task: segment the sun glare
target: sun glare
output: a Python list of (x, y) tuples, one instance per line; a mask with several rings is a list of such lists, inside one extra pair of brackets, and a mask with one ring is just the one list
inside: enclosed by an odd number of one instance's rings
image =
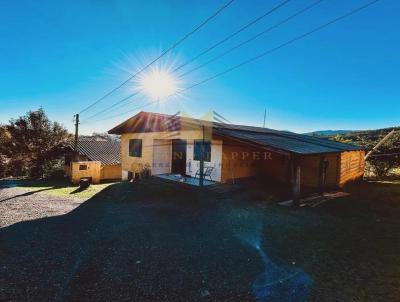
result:
[(140, 85), (146, 95), (152, 99), (162, 100), (162, 99), (177, 93), (177, 81), (174, 76), (166, 71), (162, 70), (155, 69), (151, 70), (142, 76)]

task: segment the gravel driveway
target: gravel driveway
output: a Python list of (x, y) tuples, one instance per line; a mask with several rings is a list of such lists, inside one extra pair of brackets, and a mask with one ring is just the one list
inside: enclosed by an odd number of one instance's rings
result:
[(33, 220), (41, 218), (66, 214), (80, 205), (84, 200), (71, 197), (69, 198), (65, 198), (52, 196), (50, 197), (39, 190), (31, 192), (27, 192), (16, 187), (11, 187), (7, 188), (0, 188), (0, 227), (4, 227), (19, 222), (29, 220)]

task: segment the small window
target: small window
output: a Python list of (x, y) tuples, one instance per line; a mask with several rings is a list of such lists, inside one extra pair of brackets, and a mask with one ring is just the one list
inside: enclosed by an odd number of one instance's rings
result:
[[(195, 140), (194, 143), (194, 160), (201, 160), (202, 146), (203, 140)], [(209, 162), (210, 162), (211, 158), (211, 142), (209, 141), (204, 141), (204, 161)]]
[(87, 170), (88, 168), (88, 166), (86, 165), (79, 165), (79, 170)]
[(134, 157), (141, 157), (142, 155), (142, 139), (130, 139), (129, 142), (129, 156)]

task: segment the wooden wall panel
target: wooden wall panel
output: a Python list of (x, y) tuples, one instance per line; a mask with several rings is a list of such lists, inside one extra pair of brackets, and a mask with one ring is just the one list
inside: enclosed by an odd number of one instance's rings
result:
[(222, 160), (221, 183), (230, 182), (234, 179), (258, 176), (267, 178), (269, 177), (282, 182), (286, 181), (288, 169), (288, 162), (285, 156), (246, 144), (231, 140), (224, 139), (222, 145)]
[(365, 161), (364, 162), (365, 152), (363, 151), (349, 151), (341, 153), (340, 164), (340, 171), (339, 186), (342, 186), (349, 182), (362, 178), (364, 173), (364, 169)]
[[(308, 155), (301, 157), (301, 185), (309, 187), (318, 187), (320, 180), (320, 163), (322, 155)], [(328, 161), (328, 167), (326, 173), (326, 186), (331, 187), (337, 186), (337, 182), (338, 178), (337, 176), (338, 166), (338, 154), (326, 154), (322, 156)]]
[(120, 164), (118, 165), (104, 165), (102, 166), (101, 175), (101, 179), (104, 180), (112, 180), (121, 179), (122, 170)]
[[(101, 162), (97, 161), (81, 161), (79, 162), (72, 162), (71, 165), (71, 179), (72, 183), (77, 184), (78, 184), (82, 177), (83, 178), (92, 178), (92, 183), (96, 183), (94, 184), (100, 183), (101, 177)], [(80, 170), (80, 165), (85, 166), (86, 166), (86, 170)]]

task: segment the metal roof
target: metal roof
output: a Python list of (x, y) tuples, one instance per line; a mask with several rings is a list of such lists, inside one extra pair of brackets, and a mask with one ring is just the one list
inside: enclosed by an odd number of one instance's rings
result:
[(104, 165), (117, 165), (121, 163), (121, 151), (120, 142), (118, 141), (105, 140), (101, 141), (91, 140), (78, 140), (78, 150), (79, 154), (87, 156), (90, 160), (95, 161), (100, 161)]
[[(279, 150), (303, 155), (310, 154), (335, 153), (349, 151), (363, 150), (362, 147), (341, 143), (326, 139), (284, 131), (278, 131), (276, 130), (245, 126), (245, 128), (235, 125), (214, 125), (214, 133), (219, 135), (238, 139), (242, 141), (252, 143), (264, 147), (268, 147)], [(255, 129), (248, 129), (250, 128), (257, 128)]]
[[(181, 122), (186, 124), (199, 125), (203, 125), (207, 127), (213, 127), (213, 133), (222, 136), (228, 137), (252, 144), (282, 152), (282, 153), (311, 154), (334, 153), (349, 151), (363, 150), (363, 147), (333, 141), (328, 139), (302, 134), (259, 127), (213, 122), (196, 119), (181, 117)], [(145, 132), (152, 131), (152, 125), (156, 125), (165, 124), (169, 117), (176, 119), (176, 116), (147, 112), (141, 112), (110, 130), (109, 133), (120, 134), (134, 132)], [(146, 129), (132, 126), (138, 124), (138, 120), (146, 125)]]

